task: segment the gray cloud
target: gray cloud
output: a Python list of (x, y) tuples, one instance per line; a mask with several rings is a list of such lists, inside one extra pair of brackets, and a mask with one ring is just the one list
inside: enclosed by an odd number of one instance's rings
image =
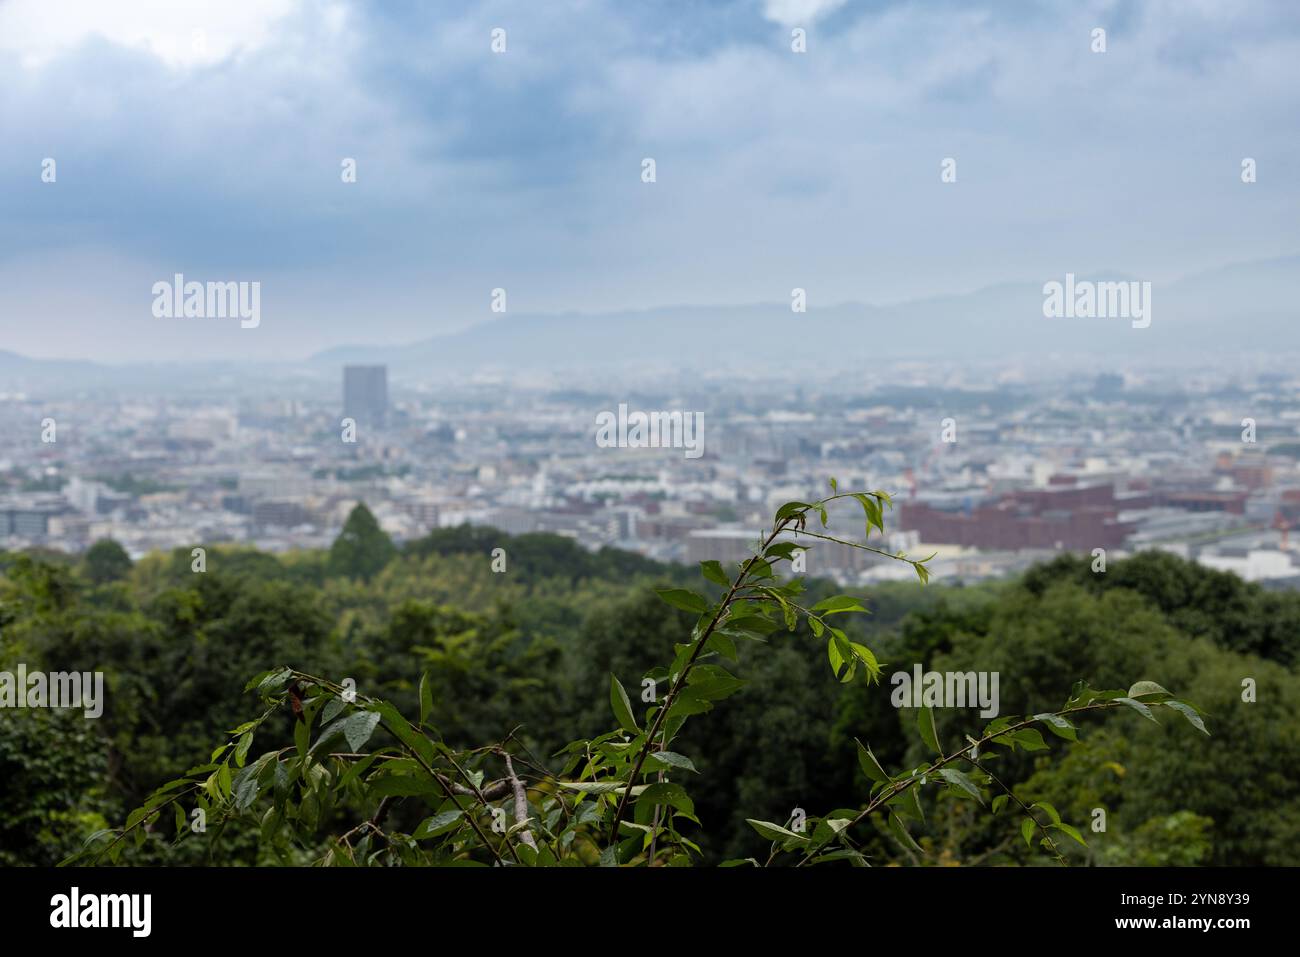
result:
[[(1236, 260), (1294, 253), (1297, 76), (1300, 12), (1285, 2), (1233, 5), (1155, 0), (1143, 3), (832, 3), (808, 24), (809, 53), (789, 52), (790, 11), (763, 0), (710, 4), (482, 3), (463, 10), (420, 3), (348, 4), (303, 0), (253, 44), (183, 68), (132, 45), (92, 34), (36, 64), (0, 54), (0, 311), (3, 347), (45, 355), (133, 358), (205, 353), (243, 357), (302, 355), (345, 341), (402, 341), (486, 319), (489, 289), (507, 287), (513, 312), (779, 300), (803, 285), (814, 303), (894, 300), (1108, 267), (1158, 281)], [(195, 278), (262, 280), (265, 321), (255, 333), (195, 324), (160, 327), (149, 315), (149, 286), (179, 270)], [(1259, 159), (1260, 183), (1244, 188), (1236, 175), (1243, 155)], [(1088, 51), (1093, 26), (1110, 31), (1106, 55)], [(59, 160), (58, 184), (39, 182), (42, 157)], [(340, 183), (341, 158), (357, 158), (359, 183)], [(939, 184), (939, 162), (957, 158), (958, 183)], [(489, 30), (507, 28), (508, 53), (490, 53)], [(657, 159), (658, 183), (639, 182), (643, 156)]]

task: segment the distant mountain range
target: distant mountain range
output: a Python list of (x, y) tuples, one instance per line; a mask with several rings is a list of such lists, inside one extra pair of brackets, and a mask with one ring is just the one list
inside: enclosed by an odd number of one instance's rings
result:
[[(0, 392), (39, 385), (94, 387), (128, 382), (157, 388), (194, 386), (193, 375), (201, 368), (209, 383), (237, 379), (329, 376), (345, 363), (384, 363), (401, 378), (419, 378), (423, 373), (526, 370), (708, 369), (770, 367), (778, 363), (815, 364), (831, 369), (864, 368), (875, 358), (949, 359), (1085, 354), (1211, 360), (1226, 353), (1300, 352), (1300, 256), (1230, 265), (1165, 284), (1153, 283), (1150, 327), (1136, 328), (1125, 318), (1045, 318), (1043, 283), (1005, 283), (968, 293), (885, 305), (855, 303), (821, 304), (813, 288), (806, 313), (793, 313), (788, 302), (728, 306), (680, 306), (597, 314), (509, 315), (456, 332), (402, 345), (360, 345), (329, 348), (300, 363), (191, 362), (109, 366), (87, 361), (39, 360), (0, 350)], [(1135, 281), (1141, 277), (1091, 273), (1075, 281)], [(1043, 280), (1065, 282), (1065, 272)]]
[[(313, 364), (385, 363), (395, 370), (482, 367), (529, 367), (570, 368), (639, 365), (657, 358), (676, 365), (761, 364), (787, 360), (811, 360), (839, 367), (878, 357), (950, 358), (1085, 352), (1216, 354), (1227, 348), (1239, 351), (1300, 350), (1300, 256), (1230, 266), (1167, 284), (1153, 284), (1150, 326), (1136, 329), (1128, 319), (1045, 318), (1042, 283), (1003, 284), (968, 293), (882, 306), (853, 303), (819, 305), (812, 289), (807, 313), (793, 313), (788, 302), (720, 307), (683, 306), (613, 313), (507, 316), (458, 332), (400, 346), (357, 346), (333, 348), (312, 356)], [(1138, 277), (1102, 274), (1075, 277), (1077, 281), (1132, 281)], [(1048, 280), (1066, 281), (1064, 272)]]

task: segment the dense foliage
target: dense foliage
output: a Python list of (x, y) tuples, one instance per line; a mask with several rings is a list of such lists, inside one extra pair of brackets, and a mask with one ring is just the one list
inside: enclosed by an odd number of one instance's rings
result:
[[(1300, 828), (1294, 632), (1276, 626), (1300, 614), (1300, 595), (1271, 593), (1164, 555), (1142, 554), (1094, 576), (1085, 560), (1061, 558), (1013, 584), (972, 589), (896, 584), (865, 590), (872, 616), (843, 615), (840, 673), (857, 660), (860, 680), (839, 681), (835, 634), (798, 612), (791, 633), (778, 613), (765, 643), (735, 639), (699, 663), (722, 704), (664, 734), (647, 735), (656, 708), (640, 703), (641, 676), (674, 660), (704, 615), (684, 589), (696, 573), (611, 551), (595, 556), (556, 536), (507, 536), (483, 529), (448, 529), (390, 552), (360, 520), (350, 573), (329, 553), (268, 554), (209, 546), (205, 572), (194, 572), (189, 549), (143, 558), (124, 577), (48, 555), (5, 555), (0, 563), (0, 669), (104, 670), (108, 691), (102, 719), (24, 710), (0, 712), (0, 863), (55, 863), (97, 831), (87, 853), (132, 845), (130, 860), (143, 863), (407, 862), (562, 857), (588, 862), (643, 859), (653, 839), (656, 862), (804, 859), (798, 850), (814, 840), (877, 863), (1031, 863), (1060, 856), (1101, 864), (1295, 864), (1293, 833)], [(929, 669), (1000, 671), (1004, 712), (1030, 717), (1057, 711), (1075, 677), (1098, 687), (1128, 688), (1134, 678), (1157, 678), (1205, 712), (1210, 738), (1182, 720), (1154, 724), (1118, 697), (1168, 710), (1163, 689), (1099, 694), (1081, 686), (1071, 698), (1112, 712), (1072, 740), (1025, 736), (1012, 748), (981, 745), (976, 768), (954, 750), (990, 734), (973, 711), (926, 711), (934, 723), (918, 737), (916, 710), (892, 707), (889, 688), (861, 678), (918, 663)], [(1080, 830), (1088, 842), (1024, 840), (1013, 812)], [(630, 769), (622, 756), (646, 751), (634, 801), (627, 801), (612, 846), (606, 839)], [(929, 809), (885, 793), (951, 755), (925, 782)], [(809, 610), (835, 596), (816, 580), (788, 599)], [(705, 610), (721, 602), (729, 576), (709, 567)], [(606, 736), (625, 687), (630, 710), (617, 733)], [(846, 823), (885, 794), (886, 814)], [(160, 819), (158, 798), (182, 808), (182, 820)], [(194, 829), (197, 808), (212, 812), (205, 830)], [(493, 549), (505, 549), (505, 569), (493, 571)], [(791, 580), (775, 575), (761, 587), (785, 589)], [(1105, 810), (1105, 831), (1092, 831), (1097, 809)], [(604, 793), (559, 786), (588, 781)], [(1253, 681), (1254, 701), (1243, 700), (1243, 680)], [(655, 589), (679, 599), (666, 607)]]

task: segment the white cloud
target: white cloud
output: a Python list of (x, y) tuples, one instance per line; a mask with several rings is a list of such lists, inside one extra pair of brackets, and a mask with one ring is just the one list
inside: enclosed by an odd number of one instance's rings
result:
[(102, 0), (61, 0), (56, 12), (47, 0), (11, 0), (0, 5), (0, 50), (16, 53), (25, 67), (38, 67), (53, 57), (74, 48), (91, 36), (100, 36), (117, 45), (149, 52), (172, 67), (201, 66), (219, 61), (235, 52), (255, 49), (267, 41), (273, 23), (297, 7), (298, 0), (257, 0), (253, 2), (232, 2), (228, 0), (189, 0), (181, 4), (170, 0), (132, 0), (128, 3), (109, 3)]
[(764, 0), (763, 15), (766, 19), (787, 26), (808, 25), (843, 6), (847, 0)]

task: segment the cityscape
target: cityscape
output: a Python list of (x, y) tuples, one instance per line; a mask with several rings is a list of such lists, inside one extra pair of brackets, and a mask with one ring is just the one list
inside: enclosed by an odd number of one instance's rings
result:
[[(1300, 181), (1300, 5), (1291, 0), (820, 0), (368, 2), (364, 0), (0, 0), (0, 908), (9, 938), (86, 929), (163, 941), (285, 939), (288, 920), (329, 901), (328, 945), (391, 946), (409, 934), (489, 928), (526, 947), (576, 919), (606, 940), (672, 928), (650, 957), (694, 936), (727, 946), (779, 923), (916, 946), (943, 913), (983, 906), (979, 932), (1042, 941), (1135, 929), (1241, 930), (1279, 916), (1272, 869), (1300, 866)], [(788, 869), (800, 889), (738, 874), (697, 895), (680, 883), (689, 869)], [(547, 867), (571, 869), (543, 889), (503, 871)], [(640, 868), (676, 905), (669, 911), (620, 873)], [(430, 891), (416, 867), (455, 868)]]
[[(886, 549), (926, 557), (935, 578), (963, 583), (1007, 577), (1065, 550), (1107, 561), (1146, 549), (1161, 549), (1270, 587), (1300, 586), (1300, 433), (1300, 375), (1275, 362), (1250, 370), (1034, 373), (1030, 366), (897, 363), (888, 379), (870, 386), (810, 385), (795, 379), (756, 398), (748, 382), (728, 391), (685, 375), (634, 386), (538, 376), (523, 384), (482, 372), (430, 381), (407, 375), (391, 380), (386, 365), (350, 364), (285, 385), (248, 387), (232, 400), (197, 391), (128, 398), (130, 389), (44, 399), (22, 393), (0, 394), (0, 424), (8, 454), (0, 463), (0, 545), (78, 553), (105, 537), (121, 543), (130, 555), (202, 545), (243, 545), (274, 551), (329, 547), (354, 505), (363, 501), (395, 542), (410, 541), (442, 526), (485, 525), (512, 535), (541, 532), (568, 537), (590, 550), (613, 546), (671, 563), (742, 559), (779, 503), (816, 495), (833, 476), (845, 487), (880, 489), (893, 496)], [(672, 447), (667, 433), (645, 442), (599, 442), (599, 416), (629, 409), (696, 417), (699, 449)], [(875, 553), (808, 541), (807, 571), (854, 585), (909, 575), (909, 568)]]

